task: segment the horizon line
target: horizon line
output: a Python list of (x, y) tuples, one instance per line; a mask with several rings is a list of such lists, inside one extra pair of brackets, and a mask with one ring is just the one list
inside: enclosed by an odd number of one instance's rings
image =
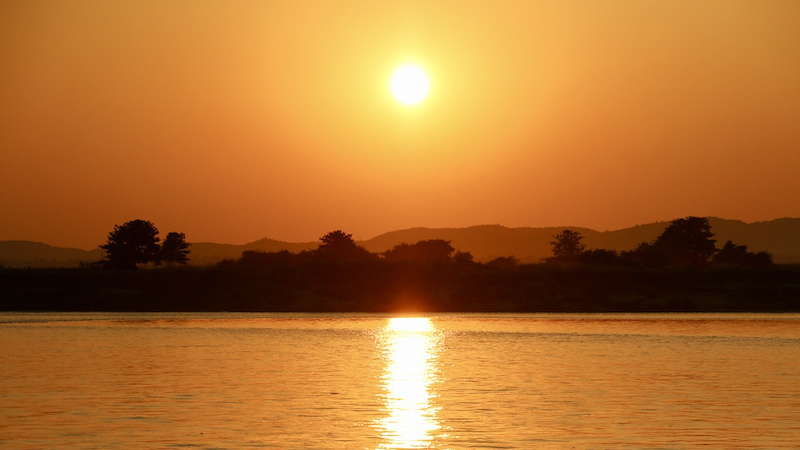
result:
[[(414, 230), (459, 230), (482, 227), (499, 227), (512, 230), (523, 229), (579, 229), (588, 230), (600, 233), (606, 233), (620, 231), (638, 227), (666, 223), (668, 223), (677, 219), (664, 220), (642, 223), (621, 228), (613, 229), (599, 230), (585, 226), (571, 225), (543, 226), (509, 226), (496, 223), (489, 223), (470, 225), (458, 227), (441, 227), (417, 226), (386, 231), (365, 239), (353, 239), (357, 243), (369, 241), (388, 234)], [(239, 246), (244, 246), (267, 240), (289, 244), (301, 244), (318, 243), (319, 239), (304, 241), (292, 241), (265, 237), (253, 240), (242, 243), (217, 242), (204, 240), (200, 241), (186, 241), (191, 244), (205, 244)], [(43, 241), (38, 241), (27, 239), (4, 239), (0, 242), (26, 242), (46, 245), (53, 248), (68, 249), (77, 249), (87, 251), (96, 250), (100, 245), (88, 249), (83, 247), (75, 246), (56, 246)], [(698, 216), (710, 219), (714, 219), (735, 222), (740, 222), (747, 225), (770, 222), (787, 219), (800, 219), (800, 216), (796, 217), (783, 216), (771, 219), (748, 222), (738, 219), (732, 219), (715, 216)], [(345, 232), (348, 231), (336, 228)], [(681, 216), (680, 218), (690, 216)]]

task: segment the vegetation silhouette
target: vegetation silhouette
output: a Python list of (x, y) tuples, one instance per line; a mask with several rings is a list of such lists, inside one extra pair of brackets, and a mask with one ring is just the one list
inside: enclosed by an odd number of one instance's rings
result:
[(472, 264), (474, 263), (474, 257), (471, 252), (467, 251), (462, 251), (456, 250), (452, 257), (453, 262), (457, 264), (462, 266)]
[(158, 230), (151, 222), (137, 219), (121, 225), (115, 225), (113, 231), (109, 233), (107, 242), (99, 247), (105, 251), (108, 267), (123, 269), (135, 269), (137, 265), (150, 263), (158, 260), (160, 251)]
[(189, 258), (188, 256), (190, 252), (189, 248), (190, 244), (185, 241), (185, 233), (169, 232), (165, 238), (160, 250), (158, 264), (164, 264), (169, 268), (170, 268), (176, 265), (184, 265), (188, 264)]
[(608, 249), (592, 249), (583, 251), (579, 254), (577, 259), (580, 264), (596, 266), (615, 266), (621, 264), (620, 256), (617, 251)]
[[(312, 250), (267, 252), (245, 251), (240, 258), (226, 260), (214, 266), (167, 270), (0, 269), (0, 310), (217, 311), (382, 312), (411, 311), (510, 312), (800, 311), (800, 266), (773, 265), (769, 253), (749, 253), (747, 247), (730, 242), (712, 252), (713, 235), (705, 220), (690, 217), (673, 221), (657, 239), (625, 252), (585, 248), (580, 231), (568, 230), (553, 236), (553, 258), (537, 264), (521, 264), (515, 257), (500, 257), (486, 263), (475, 262), (469, 252), (456, 250), (450, 241), (431, 239), (397, 245), (381, 253), (368, 252), (340, 229), (321, 237), (317, 248)], [(157, 243), (157, 230), (148, 222), (115, 227), (108, 242), (123, 243), (134, 230), (145, 230), (136, 242)], [(184, 235), (170, 232), (159, 253), (164, 264), (180, 264), (180, 255), (166, 260), (164, 246), (170, 241), (171, 253), (186, 256)], [(146, 250), (133, 265), (150, 263), (152, 245), (139, 244)], [(114, 268), (131, 268), (130, 259)]]
[(772, 265), (772, 256), (766, 252), (752, 253), (747, 250), (747, 246), (735, 244), (729, 240), (723, 248), (718, 250), (715, 246), (716, 241), (707, 218), (689, 216), (673, 220), (654, 241), (639, 243), (634, 249), (620, 253), (607, 249), (594, 249), (586, 250), (581, 232), (566, 230), (555, 236), (551, 244), (553, 248), (553, 256), (545, 259), (545, 263), (563, 265), (574, 264), (604, 266), (626, 265), (647, 267), (719, 265), (761, 267)]
[[(384, 258), (389, 261), (412, 261), (410, 262), (441, 264), (453, 262), (455, 250), (449, 241), (438, 239), (433, 240), (426, 240), (420, 241), (414, 244), (401, 243), (383, 253)], [(471, 261), (471, 255), (462, 252), (457, 255), (460, 261)]]
[(555, 240), (550, 242), (553, 252), (553, 256), (545, 260), (551, 263), (567, 264), (577, 262), (580, 256), (585, 251), (585, 245), (581, 242), (584, 238), (579, 232), (566, 229), (554, 237)]
[(714, 254), (711, 260), (712, 263), (722, 265), (761, 267), (772, 265), (772, 256), (767, 252), (762, 251), (757, 253), (749, 252), (747, 245), (738, 245), (728, 240), (723, 247)]
[(139, 266), (150, 264), (159, 265), (163, 262), (169, 267), (176, 265), (184, 265), (188, 264), (189, 245), (186, 241), (183, 233), (172, 232), (168, 234), (163, 246), (159, 244), (158, 230), (152, 222), (138, 219), (127, 222), (122, 225), (115, 225), (114, 230), (109, 233), (106, 244), (98, 246), (105, 251), (105, 258), (100, 265), (108, 268), (119, 269), (135, 269)]
[(674, 220), (656, 239), (651, 246), (652, 251), (662, 254), (666, 260), (673, 264), (694, 265), (699, 265), (707, 263), (716, 251), (715, 244), (716, 240), (712, 239), (713, 235), (707, 218), (693, 217), (688, 217)]
[(516, 257), (510, 256), (501, 256), (503, 257), (498, 257), (491, 260), (487, 263), (488, 266), (496, 268), (509, 269), (515, 268), (519, 265), (519, 261)]
[(312, 259), (317, 259), (325, 261), (330, 261), (351, 262), (375, 260), (377, 256), (355, 243), (351, 234), (346, 233), (341, 230), (337, 230), (328, 233), (320, 238), (321, 243), (317, 249), (310, 251)]

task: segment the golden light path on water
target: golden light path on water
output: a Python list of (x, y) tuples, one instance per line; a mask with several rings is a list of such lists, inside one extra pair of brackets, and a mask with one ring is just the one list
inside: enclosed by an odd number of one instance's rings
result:
[(379, 425), (383, 440), (380, 449), (405, 449), (428, 448), (436, 431), (440, 429), (436, 408), (432, 403), (433, 396), (432, 385), (436, 379), (436, 361), (439, 345), (437, 335), (429, 319), (421, 318), (402, 317), (390, 319), (383, 331), (381, 337), (386, 365), (383, 381), (385, 392), (385, 408), (388, 415), (381, 419)]

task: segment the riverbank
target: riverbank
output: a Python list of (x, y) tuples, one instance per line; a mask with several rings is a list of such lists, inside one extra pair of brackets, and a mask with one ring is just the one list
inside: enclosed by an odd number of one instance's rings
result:
[(260, 268), (217, 267), (121, 271), (94, 269), (0, 269), (0, 310), (13, 311), (193, 311), (394, 312), (675, 312), (683, 311), (716, 312), (800, 312), (800, 265), (777, 265), (765, 268), (707, 267), (649, 269), (634, 267), (560, 267), (544, 264), (497, 267), (482, 264), (436, 265), (366, 262), (362, 263), (318, 263)]

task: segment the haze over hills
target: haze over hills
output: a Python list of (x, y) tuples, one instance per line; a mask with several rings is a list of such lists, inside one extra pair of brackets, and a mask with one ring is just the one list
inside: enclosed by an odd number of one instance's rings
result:
[[(455, 249), (471, 252), (477, 261), (487, 261), (500, 256), (515, 256), (523, 263), (533, 263), (552, 255), (550, 242), (555, 235), (566, 229), (578, 231), (584, 236), (587, 249), (610, 249), (621, 251), (634, 249), (639, 243), (653, 241), (671, 222), (657, 222), (619, 230), (601, 232), (581, 227), (509, 228), (498, 225), (485, 225), (462, 228), (441, 228), (437, 229), (419, 228), (390, 232), (359, 243), (370, 251), (382, 252), (401, 242), (413, 243), (425, 239), (448, 239)], [(748, 246), (750, 251), (766, 251), (772, 253), (776, 263), (800, 263), (800, 218), (787, 218), (748, 224), (741, 221), (710, 217), (709, 221), (719, 249), (728, 240)]]
[[(77, 267), (82, 263), (89, 263), (101, 260), (104, 252), (99, 248), (89, 250), (53, 247), (43, 243), (27, 241), (0, 241), (0, 265), (11, 268), (16, 267)], [(191, 243), (190, 263), (194, 265), (209, 265), (214, 264), (224, 259), (238, 259), (244, 251), (261, 251), (268, 252), (284, 250), (295, 252), (315, 248), (318, 243), (291, 243), (267, 239), (263, 239), (250, 243), (241, 245), (210, 243), (203, 242), (197, 243)]]
[[(620, 251), (633, 249), (639, 243), (653, 241), (670, 222), (659, 222), (618, 230), (601, 232), (581, 227), (510, 228), (499, 225), (484, 225), (461, 228), (415, 228), (389, 232), (358, 243), (373, 252), (383, 252), (402, 242), (410, 243), (430, 239), (448, 239), (456, 250), (471, 252), (476, 261), (483, 262), (502, 256), (514, 256), (524, 263), (538, 262), (551, 254), (550, 242), (556, 234), (566, 229), (579, 231), (585, 238), (587, 249), (606, 248)], [(800, 218), (785, 218), (762, 222), (750, 223), (713, 217), (709, 219), (719, 249), (728, 240), (748, 246), (751, 251), (766, 251), (772, 254), (776, 263), (800, 263)], [(46, 244), (27, 241), (0, 241), (0, 265), (7, 267), (77, 267), (81, 261), (88, 262), (98, 261), (103, 257), (100, 249), (88, 250), (52, 247)], [(291, 243), (268, 239), (263, 239), (243, 245), (208, 243), (192, 243), (190, 258), (193, 265), (211, 265), (223, 259), (238, 259), (244, 251), (274, 251), (287, 250), (294, 252), (316, 248), (317, 242)]]

